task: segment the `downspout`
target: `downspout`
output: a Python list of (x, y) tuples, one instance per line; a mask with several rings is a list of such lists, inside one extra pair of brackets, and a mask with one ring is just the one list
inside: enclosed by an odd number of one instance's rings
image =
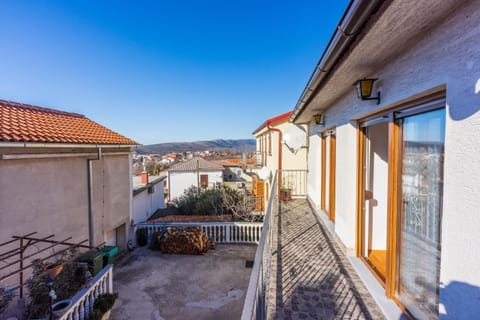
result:
[(92, 248), (94, 245), (94, 228), (93, 205), (93, 182), (92, 161), (103, 159), (102, 158), (102, 153), (101, 148), (98, 148), (98, 153), (96, 159), (87, 159), (87, 178), (88, 200), (88, 217), (89, 239), (89, 244)]
[(271, 127), (270, 124), (270, 122), (267, 122), (267, 129), (270, 131), (274, 131), (278, 132), (279, 136), (278, 141), (278, 148), (279, 152), (278, 157), (278, 171), (277, 169), (278, 174), (277, 183), (278, 191), (278, 195), (280, 195), (281, 183), (280, 178), (281, 180), (282, 160), (282, 147), (281, 143), (282, 139), (282, 133), (280, 129)]

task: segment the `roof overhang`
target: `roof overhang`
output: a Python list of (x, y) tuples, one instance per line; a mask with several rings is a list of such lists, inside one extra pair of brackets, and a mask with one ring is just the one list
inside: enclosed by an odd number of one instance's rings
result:
[(275, 125), (288, 121), (291, 116), (292, 112), (293, 111), (289, 111), (289, 112), (284, 113), (268, 119), (263, 123), (257, 129), (252, 132), (253, 135), (255, 135), (260, 132), (265, 128), (269, 126), (270, 125), (271, 126)]
[(311, 121), (314, 114), (328, 109), (345, 94), (355, 90), (353, 85), (357, 80), (374, 75), (379, 70), (425, 36), (429, 30), (452, 12), (457, 7), (462, 5), (467, 0), (444, 0), (440, 1), (420, 0), (395, 0), (389, 1), (364, 0), (350, 2), (339, 24), (296, 105), (289, 120), (296, 123), (307, 123)]
[(86, 144), (64, 143), (41, 143), (19, 142), (0, 142), (0, 147), (17, 148), (97, 148), (95, 149), (102, 148), (109, 148), (113, 149), (118, 148), (135, 148), (141, 145), (135, 145), (113, 144)]

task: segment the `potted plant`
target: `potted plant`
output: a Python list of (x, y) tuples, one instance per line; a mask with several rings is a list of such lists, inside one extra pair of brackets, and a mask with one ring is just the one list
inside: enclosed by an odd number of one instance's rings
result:
[(104, 293), (106, 294), (101, 294), (95, 299), (93, 309), (89, 315), (88, 319), (95, 320), (106, 320), (110, 319), (111, 311), (117, 297), (117, 294), (111, 293)]
[(47, 264), (44, 270), (46, 274), (52, 278), (55, 278), (63, 269), (63, 264), (59, 261), (56, 262)]
[(13, 298), (13, 291), (12, 289), (8, 289), (0, 288), (0, 314), (4, 312), (7, 309), (8, 305)]
[(293, 184), (292, 182), (287, 180), (288, 179), (283, 178), (282, 181), (282, 183), (280, 189), (280, 201), (284, 201), (285, 202), (290, 201), (292, 200), (292, 196)]

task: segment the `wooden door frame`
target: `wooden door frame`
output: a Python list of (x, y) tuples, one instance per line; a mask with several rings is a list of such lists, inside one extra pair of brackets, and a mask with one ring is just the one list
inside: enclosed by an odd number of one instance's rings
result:
[[(386, 272), (384, 285), (385, 289), (385, 295), (392, 300), (408, 315), (408, 311), (402, 304), (396, 296), (396, 291), (399, 285), (400, 241), (400, 230), (401, 224), (400, 219), (402, 202), (401, 197), (401, 157), (403, 152), (401, 142), (403, 132), (400, 124), (402, 120), (395, 117), (397, 113), (408, 114), (406, 113), (418, 114), (424, 112), (428, 112), (437, 109), (439, 104), (445, 105), (445, 92), (443, 91), (411, 102), (402, 106), (393, 108), (357, 121), (357, 196), (356, 255), (369, 267), (368, 262), (363, 257), (362, 252), (364, 241), (363, 228), (363, 224), (365, 204), (364, 197), (365, 169), (366, 136), (365, 131), (361, 124), (372, 120), (379, 117), (388, 118), (388, 177), (387, 190), (388, 194), (387, 203), (387, 251)], [(371, 273), (379, 279), (375, 272)]]
[(321, 197), (321, 204), (320, 208), (325, 211), (325, 207), (326, 199), (325, 195), (326, 195), (325, 189), (326, 187), (326, 136), (323, 134), (321, 134), (321, 160), (320, 158), (321, 164), (321, 191), (320, 189)]
[(334, 223), (335, 221), (335, 187), (336, 181), (335, 177), (336, 173), (336, 134), (331, 132), (330, 137), (330, 159), (329, 163), (330, 167), (329, 172), (330, 170), (329, 177), (329, 212), (328, 212), (330, 220)]

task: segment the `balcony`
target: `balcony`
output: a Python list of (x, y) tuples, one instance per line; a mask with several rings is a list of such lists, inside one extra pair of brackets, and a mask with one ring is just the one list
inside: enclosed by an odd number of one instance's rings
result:
[[(304, 196), (293, 194), (294, 200), (287, 202), (278, 201), (276, 176), (268, 202), (260, 243), (257, 249), (255, 260), (242, 314), (242, 320), (257, 319), (385, 319), (383, 314), (353, 269), (342, 250), (337, 244), (320, 219), (312, 209)], [(290, 179), (303, 179), (291, 175)]]

